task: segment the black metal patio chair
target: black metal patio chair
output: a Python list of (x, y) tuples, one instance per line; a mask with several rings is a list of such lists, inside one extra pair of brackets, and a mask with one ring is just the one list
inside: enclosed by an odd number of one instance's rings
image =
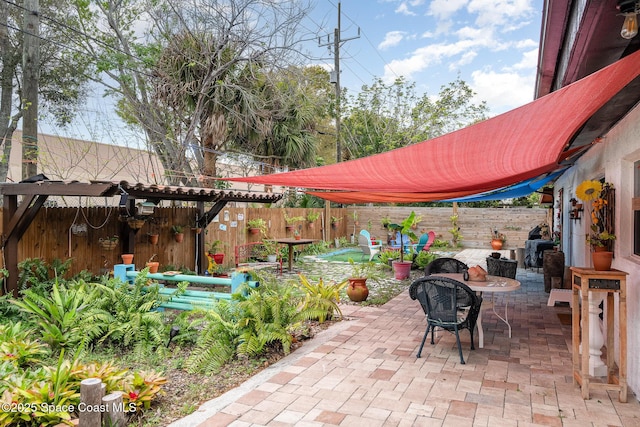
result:
[(425, 276), (428, 276), (432, 274), (443, 273), (462, 273), (470, 268), (465, 263), (454, 258), (442, 257), (443, 258), (438, 258), (429, 263), (425, 268)]
[(431, 344), (434, 345), (434, 328), (439, 327), (455, 334), (461, 363), (465, 364), (458, 330), (465, 329), (470, 330), (471, 344), (471, 350), (475, 350), (474, 341), (474, 332), (482, 301), (482, 297), (478, 295), (465, 284), (454, 279), (435, 276), (426, 276), (416, 280), (410, 285), (409, 294), (413, 300), (418, 300), (426, 316), (427, 327), (417, 354), (419, 359), (427, 336), (431, 329)]

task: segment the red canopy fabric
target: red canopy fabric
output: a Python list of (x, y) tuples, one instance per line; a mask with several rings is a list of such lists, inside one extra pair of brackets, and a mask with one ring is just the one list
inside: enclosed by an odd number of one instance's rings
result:
[(312, 193), (323, 198), (343, 202), (389, 202), (437, 200), (488, 191), (538, 176), (556, 169), (565, 149), (576, 133), (595, 112), (640, 74), (640, 50), (595, 73), (561, 89), (514, 110), (460, 130), (424, 142), (376, 155), (332, 165), (268, 175), (227, 179), (233, 181), (269, 184), (312, 189), (344, 190), (338, 193)]

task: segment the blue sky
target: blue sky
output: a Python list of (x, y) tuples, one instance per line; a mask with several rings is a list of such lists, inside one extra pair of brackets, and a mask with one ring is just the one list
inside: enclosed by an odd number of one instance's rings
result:
[[(419, 95), (425, 93), (435, 97), (442, 86), (454, 81), (458, 75), (477, 93), (476, 101), (486, 100), (492, 116), (503, 113), (533, 100), (542, 7), (542, 0), (341, 0), (342, 39), (352, 39), (344, 42), (341, 48), (341, 85), (354, 94), (364, 85), (370, 85), (377, 76), (390, 83), (400, 75), (414, 82)], [(113, 113), (113, 101), (98, 95), (88, 100), (84, 111), (67, 130), (56, 129), (45, 119), (40, 122), (42, 132), (130, 146), (141, 138), (127, 129)], [(338, 17), (338, 0), (315, 0), (310, 18), (304, 25), (310, 40), (304, 46), (317, 58), (314, 62), (333, 69), (333, 49), (318, 46), (317, 37), (321, 37), (326, 44), (328, 34), (332, 40)]]
[[(344, 42), (340, 51), (341, 85), (357, 92), (362, 85), (372, 83), (375, 76), (390, 82), (400, 75), (416, 83), (418, 92), (435, 96), (443, 85), (455, 80), (458, 75), (477, 93), (477, 99), (487, 101), (492, 116), (503, 113), (533, 100), (542, 8), (542, 0), (342, 0), (341, 5), (341, 39), (357, 37), (359, 27), (361, 37)], [(338, 0), (317, 0), (309, 26), (321, 35), (332, 34), (337, 25)], [(328, 50), (315, 48), (314, 52), (327, 58)], [(318, 61), (333, 68), (333, 59)]]

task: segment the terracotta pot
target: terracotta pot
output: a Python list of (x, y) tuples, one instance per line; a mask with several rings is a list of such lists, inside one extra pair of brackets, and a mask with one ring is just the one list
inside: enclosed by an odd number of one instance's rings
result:
[(310, 229), (314, 229), (315, 225), (315, 223), (313, 222), (309, 222), (308, 224), (308, 228)]
[(501, 239), (492, 239), (491, 241), (491, 245), (492, 249), (497, 250), (498, 250), (502, 249), (503, 245), (503, 243)]
[(612, 260), (613, 252), (607, 251), (596, 251), (592, 253), (592, 260), (595, 271), (607, 271), (611, 269)]
[(174, 235), (175, 241), (179, 243), (183, 242), (184, 238), (184, 233), (175, 233)]
[(149, 273), (157, 273), (159, 268), (159, 262), (155, 262), (151, 261), (153, 262), (148, 262), (147, 261), (146, 266), (149, 267)]
[(299, 240), (301, 239), (301, 235), (296, 235), (294, 236), (295, 240)]
[(294, 226), (290, 225), (286, 225), (288, 226), (285, 226), (286, 231), (288, 232), (292, 232), (294, 230)]
[(395, 279), (400, 280), (409, 278), (412, 262), (410, 261), (392, 261), (392, 265), (394, 272)]
[(124, 265), (125, 264), (132, 264), (133, 262), (134, 254), (122, 254), (121, 257)]
[(368, 296), (369, 292), (366, 282), (367, 278), (348, 278), (349, 284), (346, 291), (348, 296), (351, 301), (357, 302), (361, 302), (366, 300)]
[(159, 236), (158, 234), (149, 234), (148, 236), (148, 240), (150, 244), (158, 244)]
[(254, 234), (255, 235), (260, 233), (260, 229), (258, 228), (249, 228), (249, 230), (250, 234)]

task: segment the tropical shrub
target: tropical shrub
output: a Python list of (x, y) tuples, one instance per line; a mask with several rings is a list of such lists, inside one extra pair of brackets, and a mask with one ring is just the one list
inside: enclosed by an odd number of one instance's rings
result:
[(337, 283), (333, 282), (325, 283), (321, 277), (315, 284), (302, 274), (299, 274), (300, 283), (299, 288), (304, 291), (304, 297), (300, 303), (299, 308), (301, 317), (308, 320), (317, 320), (322, 323), (329, 319), (333, 319), (336, 312), (342, 319), (342, 313), (339, 307), (340, 295), (341, 290), (344, 289), (348, 282), (347, 280)]
[(424, 269), (426, 266), (428, 264), (435, 259), (439, 257), (437, 254), (427, 251), (420, 251), (415, 257), (414, 262), (419, 269)]
[(22, 291), (29, 289), (33, 292), (40, 295), (48, 295), (51, 291), (53, 284), (62, 282), (62, 279), (69, 269), (72, 262), (71, 258), (64, 261), (57, 259), (53, 260), (50, 266), (43, 260), (39, 258), (27, 258), (18, 264), (19, 273), (18, 276), (18, 289)]
[(32, 323), (44, 341), (54, 350), (62, 348), (83, 348), (95, 338), (101, 335), (108, 316), (105, 312), (90, 304), (85, 282), (78, 282), (71, 290), (55, 282), (50, 294), (43, 296), (31, 289), (24, 290), (22, 299), (12, 301), (20, 310), (31, 315)]
[(39, 362), (49, 353), (49, 349), (42, 343), (36, 340), (30, 339), (34, 332), (32, 329), (26, 329), (21, 322), (15, 323), (9, 322), (5, 324), (0, 324), (0, 360), (8, 361), (18, 367), (23, 368), (29, 365)]

